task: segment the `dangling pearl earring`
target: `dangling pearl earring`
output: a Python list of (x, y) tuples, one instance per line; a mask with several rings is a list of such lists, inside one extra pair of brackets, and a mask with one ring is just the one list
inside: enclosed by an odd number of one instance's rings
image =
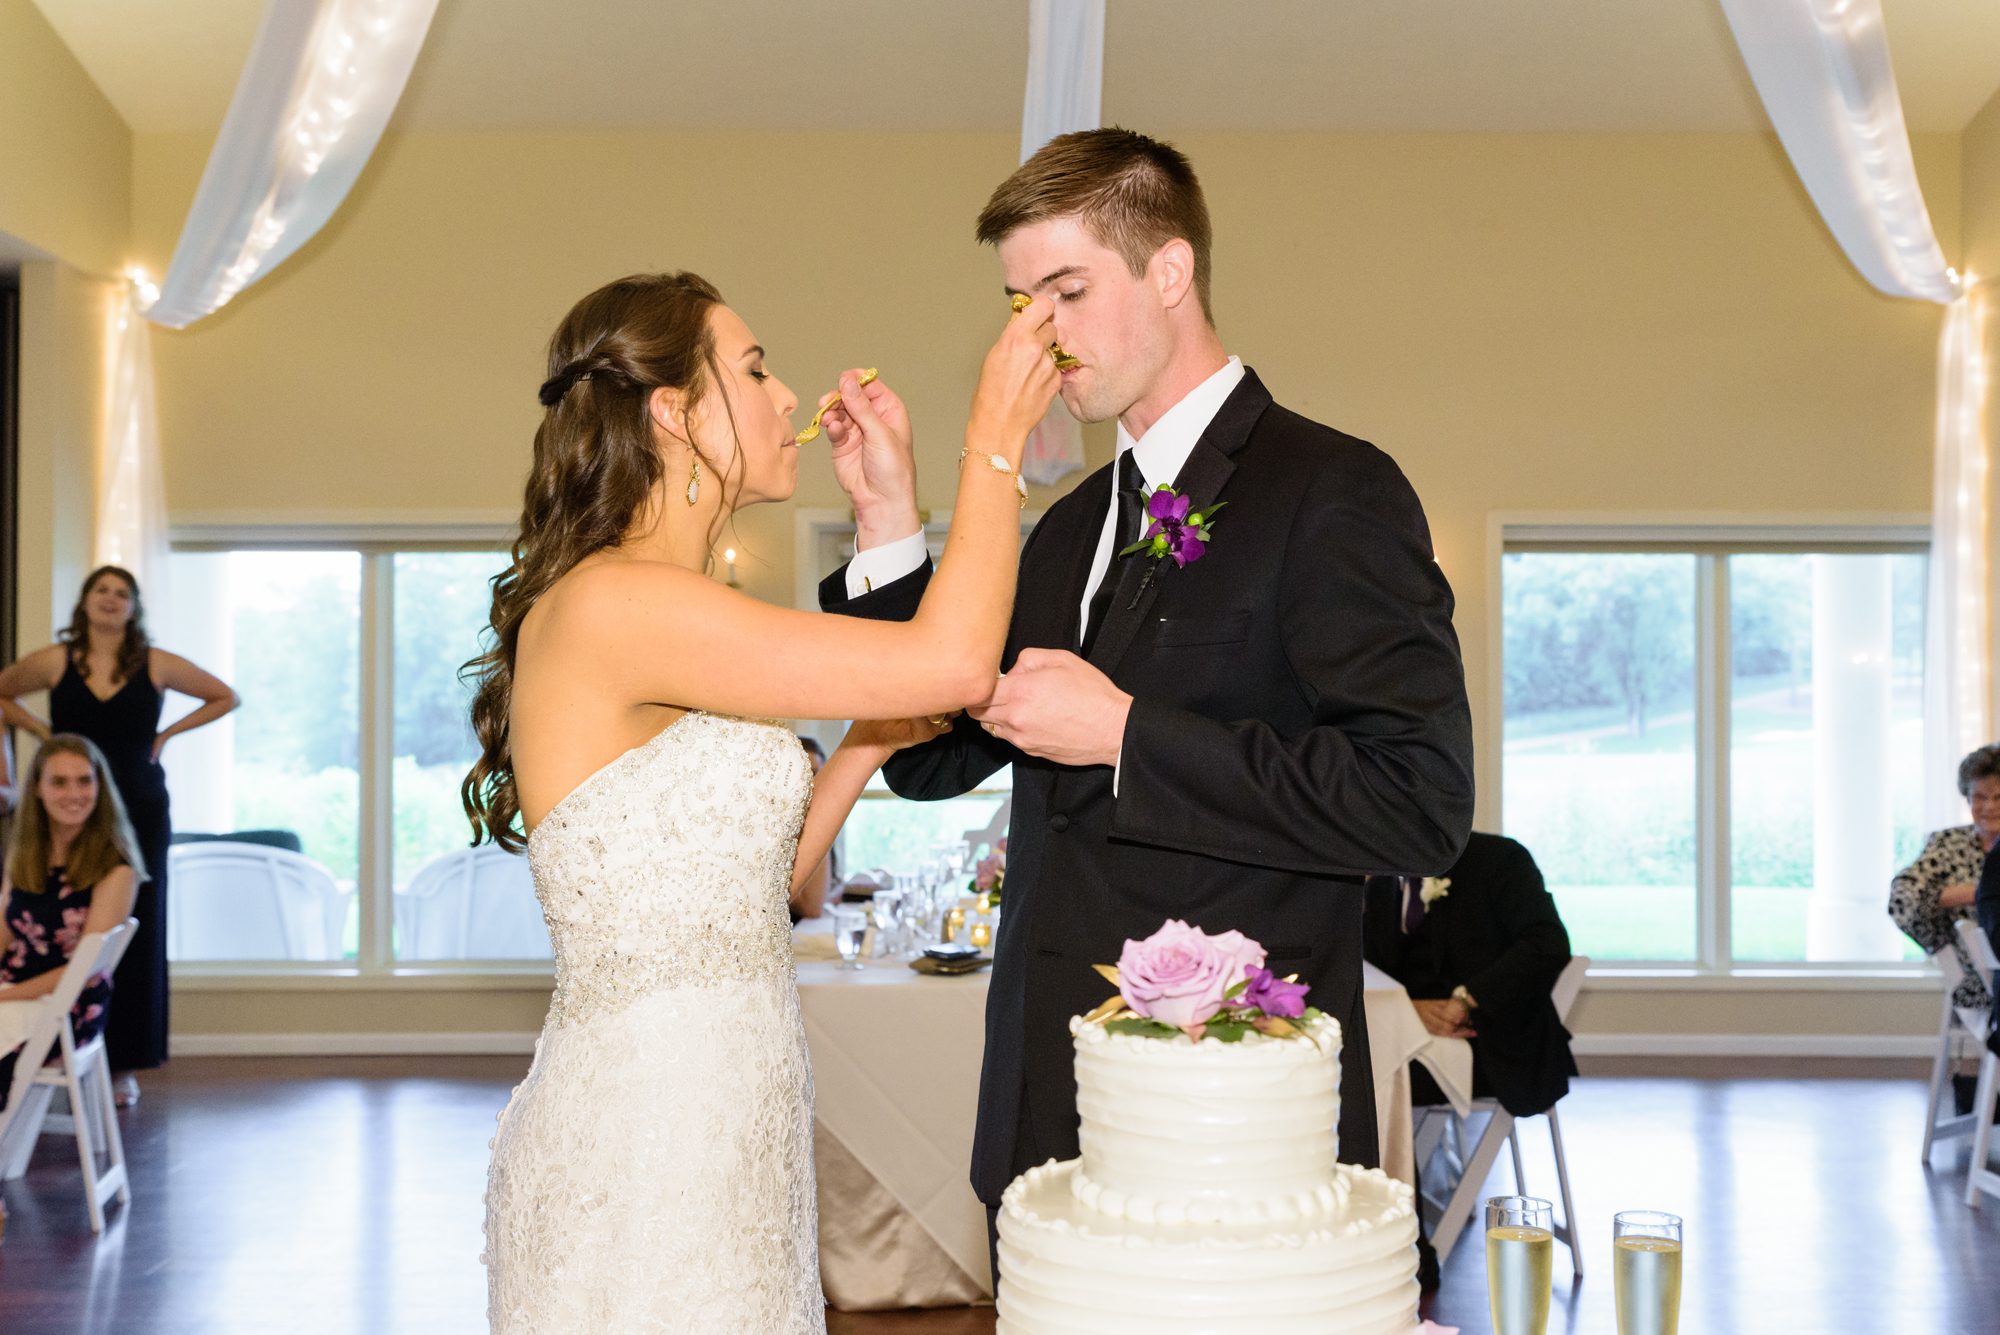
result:
[(699, 458), (694, 461), (686, 495), (687, 504), (691, 507), (697, 505), (699, 498), (699, 491), (700, 475)]

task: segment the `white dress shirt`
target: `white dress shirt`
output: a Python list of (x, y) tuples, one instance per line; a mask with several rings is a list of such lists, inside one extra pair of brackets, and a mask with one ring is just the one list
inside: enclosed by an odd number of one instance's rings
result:
[(908, 536), (856, 554), (847, 566), (845, 577), (847, 597), (851, 600), (912, 573), (922, 565), (927, 557), (926, 535), (921, 527)]

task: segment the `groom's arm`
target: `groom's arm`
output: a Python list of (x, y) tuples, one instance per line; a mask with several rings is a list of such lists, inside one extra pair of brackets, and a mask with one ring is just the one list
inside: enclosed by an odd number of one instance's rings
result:
[[(959, 715), (953, 728), (928, 742), (897, 751), (883, 766), (884, 777), (895, 794), (914, 800), (935, 800), (958, 796), (970, 790), (1017, 757), (1013, 747), (990, 736), (967, 716)], [(927, 553), (916, 568), (886, 583), (876, 583), (871, 576), (853, 577), (846, 565), (822, 581), (819, 590), (821, 609), (826, 612), (879, 620), (907, 621), (914, 617), (934, 569)]]
[(1279, 606), (1279, 629), (1290, 669), (1314, 709), (1314, 726), (1283, 736), (1262, 720), (1218, 721), (1154, 699), (1134, 698), (1124, 723), (1112, 837), (1305, 873), (1442, 873), (1455, 861), (1470, 832), (1473, 798), (1472, 735), (1450, 587), (1435, 562), (1420, 502), (1392, 460), (1365, 446), (1319, 472), (1288, 537)]

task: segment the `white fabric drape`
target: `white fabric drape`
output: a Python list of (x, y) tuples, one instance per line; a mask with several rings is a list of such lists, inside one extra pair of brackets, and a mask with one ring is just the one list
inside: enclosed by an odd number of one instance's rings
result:
[(1978, 288), (1949, 305), (1940, 343), (1932, 531), (1925, 641), (1924, 828), (1933, 830), (1964, 823), (1966, 806), (1956, 787), (1956, 769), (1964, 754), (1991, 739), (1989, 662), (1988, 453), (1984, 422), (1988, 375), (1983, 346), (1987, 315), (1985, 295)]
[(1722, 0), (1722, 5), (1765, 108), (1801, 180), (1835, 238), (1863, 276), (1884, 293), (1948, 303), (1959, 295), (1959, 285), (1936, 240), (1915, 172), (1878, 0)]
[(138, 283), (129, 283), (115, 311), (109, 411), (100, 460), (94, 564), (117, 564), (130, 570), (139, 582), (148, 614), (155, 628), (163, 624), (168, 598), (168, 535), (163, 473), (155, 404), (149, 329), (141, 314), (143, 299)]
[(333, 215), (362, 171), (394, 110), (428, 30), (438, 0), (271, 0), (201, 181), (150, 320), (178, 329), (211, 313), (295, 251)]
[(1962, 823), (1966, 810), (1956, 790), (1956, 766), (1966, 751), (1991, 739), (1992, 646), (1989, 634), (1989, 515), (1985, 489), (1989, 449), (1984, 425), (1986, 300), (1948, 265), (1933, 230), (1914, 167), (1878, 0), (1720, 0), (1742, 55), (1788, 157), (1835, 239), (1863, 277), (1885, 294), (1948, 304), (1939, 355), (1933, 510), (1925, 643), (1925, 818), (1929, 829)]
[[(1029, 0), (1029, 54), (1021, 145), (1022, 162), (1056, 136), (1100, 126), (1105, 16), (1105, 0)], [(1080, 427), (1059, 398), (1031, 435), (1024, 452), (1021, 471), (1026, 480), (1047, 486), (1086, 466)]]

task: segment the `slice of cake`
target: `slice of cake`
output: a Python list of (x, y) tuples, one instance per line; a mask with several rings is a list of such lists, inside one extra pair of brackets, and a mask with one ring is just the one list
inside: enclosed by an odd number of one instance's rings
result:
[[(1034, 1168), (1009, 1185), (999, 1217), (998, 1331), (1013, 1335), (1218, 1335), (1238, 1331), (1260, 1335), (1385, 1335), (1416, 1327), (1416, 1225), (1412, 1189), (1380, 1172), (1336, 1164), (1340, 1030), (1335, 1021), (1279, 999), (1275, 1017), (1244, 1002), (1275, 995), (1256, 946), (1229, 932), (1238, 960), (1220, 967), (1244, 976), (1209, 989), (1209, 1003), (1192, 1007), (1148, 997), (1143, 979), (1121, 980), (1121, 996), (1090, 1017), (1074, 1019), (1081, 1158)], [(1120, 972), (1132, 976), (1134, 962), (1129, 945)]]

